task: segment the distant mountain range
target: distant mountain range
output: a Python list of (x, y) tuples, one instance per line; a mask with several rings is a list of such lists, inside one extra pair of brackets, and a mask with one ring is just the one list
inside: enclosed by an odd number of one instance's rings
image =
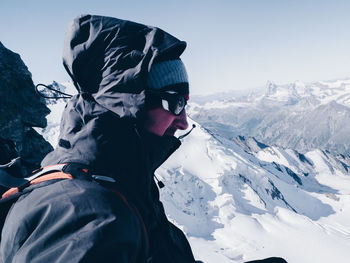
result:
[(304, 152), (314, 149), (322, 149), (337, 153), (350, 153), (350, 79), (331, 81), (322, 81), (308, 84), (297, 82), (285, 85), (277, 85), (271, 82), (267, 83), (265, 91), (241, 95), (227, 93), (210, 97), (193, 97), (193, 101), (188, 112), (190, 116), (204, 127), (228, 139), (232, 139), (239, 135), (251, 136), (267, 144), (289, 148)]

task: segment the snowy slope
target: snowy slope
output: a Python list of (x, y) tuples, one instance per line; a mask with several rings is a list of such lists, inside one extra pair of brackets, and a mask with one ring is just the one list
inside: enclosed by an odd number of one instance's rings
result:
[(292, 150), (286, 150), (257, 143), (254, 139), (240, 138), (235, 143), (210, 135), (204, 128), (197, 128), (184, 142), (180, 149), (156, 172), (166, 185), (161, 194), (167, 213), (190, 237), (196, 256), (206, 262), (243, 262), (248, 260), (272, 256), (282, 256), (290, 262), (347, 262), (347, 252), (350, 248), (350, 223), (347, 219), (350, 215), (350, 197), (349, 156), (333, 156), (326, 152), (315, 150), (304, 155)]
[(252, 136), (265, 143), (295, 149), (304, 152), (314, 149), (327, 149), (337, 153), (349, 152), (350, 146), (350, 79), (320, 82), (306, 84), (301, 82), (297, 82), (285, 85), (277, 85), (271, 82), (267, 83), (265, 92), (258, 92), (240, 97), (229, 97), (211, 100), (195, 99), (196, 103), (191, 104), (189, 111), (191, 117), (205, 127), (216, 133), (229, 139), (242, 135)]

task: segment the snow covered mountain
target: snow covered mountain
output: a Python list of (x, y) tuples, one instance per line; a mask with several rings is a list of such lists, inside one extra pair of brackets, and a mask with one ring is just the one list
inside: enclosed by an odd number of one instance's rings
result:
[(254, 138), (238, 137), (233, 141), (212, 134), (203, 128), (197, 128), (183, 143), (182, 147), (156, 172), (167, 186), (161, 192), (161, 196), (169, 215), (188, 235), (197, 257), (205, 262), (239, 262), (272, 256), (282, 256), (291, 263), (330, 262), (348, 262), (347, 253), (350, 248), (350, 223), (348, 219), (350, 215), (350, 159), (348, 155), (333, 155), (326, 151), (316, 150), (302, 154), (297, 151), (268, 146), (258, 142)]
[(215, 100), (205, 99), (198, 97), (193, 97), (196, 103), (192, 103), (189, 112), (190, 116), (205, 127), (216, 133), (228, 139), (232, 139), (239, 135), (253, 136), (259, 140), (270, 145), (276, 145), (305, 152), (315, 149), (326, 149), (337, 153), (349, 152), (350, 147), (350, 79), (306, 84), (299, 82), (279, 86), (269, 81), (264, 92), (256, 92), (242, 97), (228, 97)]
[[(225, 132), (225, 126), (216, 126), (214, 131), (191, 120), (198, 126), (191, 134), (184, 139), (181, 147), (165, 164), (156, 171), (157, 175), (167, 186), (161, 190), (161, 198), (169, 217), (187, 233), (196, 257), (204, 262), (237, 263), (272, 256), (283, 256), (289, 263), (332, 262), (346, 263), (350, 246), (350, 155), (336, 155), (324, 150), (315, 150), (302, 153), (297, 151), (264, 144), (251, 137), (228, 137), (229, 132), (220, 135), (218, 131)], [(43, 133), (55, 145), (57, 138), (59, 119), (65, 103), (49, 104), (52, 113), (48, 117), (48, 126)], [(267, 96), (246, 97), (246, 103), (253, 100), (263, 101)], [(327, 107), (327, 103), (316, 102), (315, 107)], [(286, 96), (284, 100), (275, 99), (277, 104), (290, 100)], [(191, 105), (191, 114), (195, 114), (196, 106)], [(227, 104), (239, 102), (226, 101)]]

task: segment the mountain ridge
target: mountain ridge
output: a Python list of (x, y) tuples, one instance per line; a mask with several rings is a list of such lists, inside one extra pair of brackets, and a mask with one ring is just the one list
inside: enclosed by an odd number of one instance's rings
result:
[(205, 127), (229, 140), (239, 135), (251, 136), (266, 144), (296, 149), (301, 152), (305, 152), (318, 148), (340, 153), (350, 152), (350, 128), (349, 124), (350, 94), (350, 79), (331, 81), (332, 82), (318, 82), (307, 84), (299, 82), (279, 86), (271, 82), (267, 83), (266, 92), (254, 93), (240, 97), (208, 101), (201, 103), (195, 102), (190, 105), (188, 112), (191, 117)]

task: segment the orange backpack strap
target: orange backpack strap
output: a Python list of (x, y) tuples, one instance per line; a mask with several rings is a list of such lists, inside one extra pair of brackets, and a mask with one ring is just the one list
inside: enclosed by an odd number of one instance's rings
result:
[(40, 169), (33, 172), (32, 176), (25, 178), (26, 182), (16, 187), (13, 187), (8, 190), (4, 193), (2, 195), (1, 199), (4, 199), (22, 191), (29, 186), (37, 184), (43, 182), (51, 180), (62, 179), (73, 179), (73, 176), (71, 174), (63, 172), (62, 169), (67, 165), (65, 164), (58, 164), (56, 165), (51, 165)]
[(16, 187), (11, 188), (5, 192), (2, 196), (2, 199), (10, 197), (12, 195), (17, 193), (21, 191), (25, 188), (29, 186), (33, 185), (50, 180), (63, 179), (73, 179), (72, 175), (64, 173), (65, 172), (52, 172), (54, 173), (47, 174), (39, 177), (30, 181), (22, 186)]

